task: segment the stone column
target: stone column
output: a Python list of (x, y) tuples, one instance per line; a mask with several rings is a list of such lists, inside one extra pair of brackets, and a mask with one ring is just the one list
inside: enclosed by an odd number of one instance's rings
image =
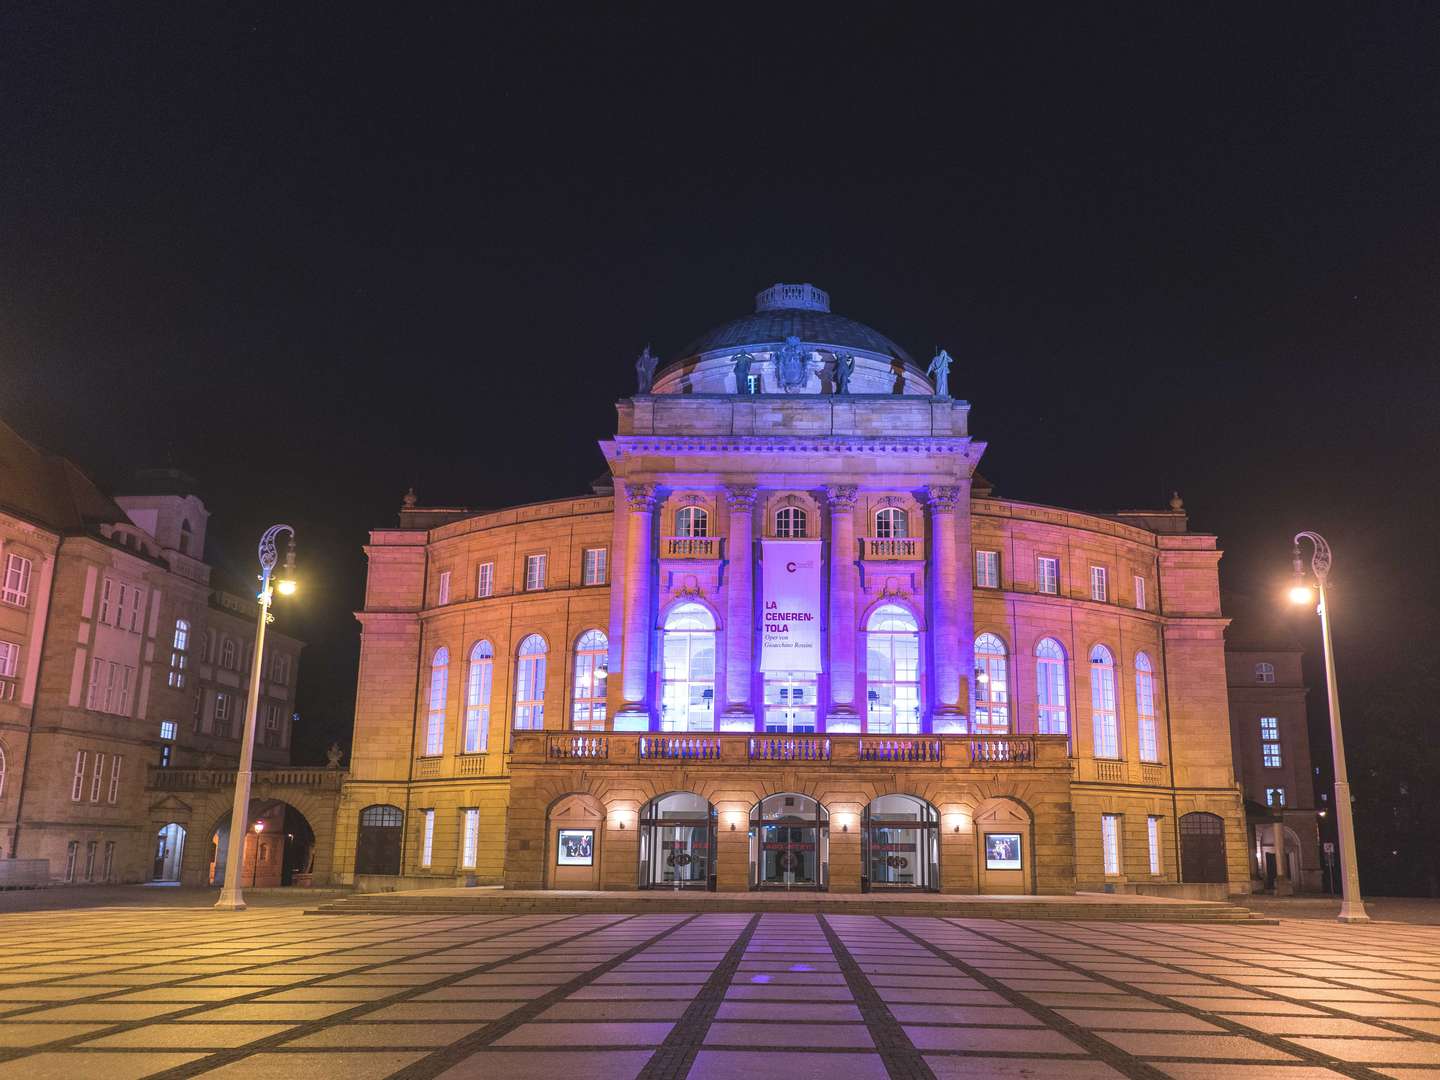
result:
[(1293, 884), (1288, 877), (1288, 862), (1286, 856), (1286, 846), (1285, 827), (1282, 820), (1277, 817), (1272, 827), (1273, 844), (1275, 852), (1276, 866), (1275, 883), (1274, 887), (1276, 896), (1288, 896), (1293, 894)]
[(623, 703), (615, 718), (614, 731), (644, 731), (649, 729), (650, 715), (649, 697), (652, 569), (651, 548), (654, 510), (657, 503), (654, 484), (626, 483), (626, 496), (628, 508), (624, 589), (624, 630), (622, 667)]
[(857, 496), (856, 486), (831, 485), (825, 488), (830, 510), (829, 625), (829, 716), (841, 719), (843, 726), (859, 731), (859, 714), (856, 703), (856, 634), (855, 617), (857, 577), (853, 511)]
[(726, 707), (721, 719), (721, 730), (754, 730), (755, 712), (751, 701), (753, 680), (753, 510), (755, 487), (747, 485), (728, 485), (726, 489), (729, 509), (729, 532), (727, 542), (726, 619)]
[(932, 709), (932, 730), (938, 732), (959, 730), (964, 717), (964, 704), (961, 700), (961, 681), (968, 673), (962, 672), (958, 622), (961, 570), (957, 558), (956, 516), (962, 496), (962, 488), (955, 486), (932, 486), (927, 489), (932, 541), (930, 570), (931, 612), (930, 639), (935, 700)]

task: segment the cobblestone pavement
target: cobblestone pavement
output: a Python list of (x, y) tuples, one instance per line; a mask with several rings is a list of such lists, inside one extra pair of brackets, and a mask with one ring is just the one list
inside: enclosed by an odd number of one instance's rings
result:
[(232, 1080), (427, 1078), (806, 1078), (1176, 1077), (1182, 1080), (1308, 1080), (1337, 1076), (1440, 1080), (1440, 928), (1394, 924), (1347, 927), (1307, 920), (1265, 926), (979, 921), (915, 917), (701, 914), (444, 917), (301, 916), (295, 909), (259, 909), (237, 914), (180, 908), (6, 914), (0, 968), (0, 1079), (210, 1077)]

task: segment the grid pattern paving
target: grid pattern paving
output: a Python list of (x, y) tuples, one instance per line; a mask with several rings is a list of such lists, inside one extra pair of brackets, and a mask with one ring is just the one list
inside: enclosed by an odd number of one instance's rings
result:
[(0, 1079), (214, 1077), (226, 1080), (537, 1077), (669, 1080), (685, 1077), (809, 1078), (1174, 1077), (1183, 1080), (1314, 1080), (1336, 1077), (1440, 1080), (1440, 927), (1286, 922), (1276, 927), (980, 920), (935, 917), (735, 913), (405, 917), (301, 916), (293, 908), (223, 914), (187, 908), (10, 914), (0, 969)]

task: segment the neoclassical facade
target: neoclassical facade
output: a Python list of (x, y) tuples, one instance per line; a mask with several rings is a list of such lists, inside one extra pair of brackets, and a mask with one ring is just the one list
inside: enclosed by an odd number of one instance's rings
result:
[(340, 878), (378, 887), (494, 881), (516, 888), (906, 889), (1005, 893), (1248, 888), (1244, 815), (1231, 761), (1215, 536), (1189, 532), (1183, 508), (1098, 515), (997, 498), (975, 470), (986, 446), (969, 435), (969, 403), (951, 396), (948, 354), (922, 368), (888, 337), (830, 311), (828, 295), (810, 285), (778, 285), (759, 294), (755, 312), (717, 327), (663, 366), (642, 355), (636, 395), (619, 401), (617, 433), (602, 444), (611, 476), (592, 495), (487, 512), (420, 507), (408, 496), (397, 528), (372, 532), (353, 750), (338, 820), (335, 862)]

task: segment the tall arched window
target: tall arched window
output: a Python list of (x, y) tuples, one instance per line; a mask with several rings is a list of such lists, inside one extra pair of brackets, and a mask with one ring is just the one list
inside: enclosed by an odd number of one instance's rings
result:
[(708, 511), (701, 507), (695, 506), (687, 506), (682, 508), (676, 513), (675, 524), (677, 535), (681, 537), (707, 537), (709, 533), (708, 525), (709, 521)]
[(715, 621), (709, 610), (699, 603), (683, 603), (673, 608), (666, 617), (662, 638), (661, 729), (665, 731), (714, 731), (715, 662)]
[(808, 534), (808, 515), (802, 507), (788, 506), (778, 510), (775, 517), (776, 537), (784, 539), (805, 539)]
[(976, 682), (973, 730), (975, 734), (1008, 734), (1010, 730), (1007, 659), (1005, 643), (995, 635), (987, 632), (979, 635), (975, 642)]
[(1036, 645), (1037, 673), (1038, 730), (1042, 734), (1069, 734), (1066, 687), (1065, 654), (1057, 640), (1046, 637)]
[(425, 756), (440, 756), (443, 752), (443, 738), (446, 703), (448, 688), (448, 649), (442, 646), (436, 650), (432, 660), (432, 671), (430, 683), (425, 748)]
[(1090, 653), (1091, 673), (1092, 721), (1094, 753), (1097, 758), (1116, 758), (1120, 757), (1116, 703), (1114, 657), (1105, 646), (1096, 644)]
[(491, 643), (483, 639), (474, 645), (471, 651), (466, 696), (466, 710), (463, 753), (483, 753), (488, 747), (488, 735), (493, 674), (494, 652)]
[(574, 686), (572, 710), (572, 729), (579, 731), (604, 731), (606, 716), (606, 693), (608, 670), (608, 639), (602, 631), (593, 629), (582, 634), (576, 644)]
[(514, 727), (518, 730), (541, 730), (544, 726), (543, 718), (547, 647), (543, 638), (533, 633), (522, 640), (518, 652)]
[(886, 734), (912, 734), (920, 731), (919, 631), (916, 620), (910, 612), (896, 604), (884, 604), (871, 614), (866, 627), (867, 677), (867, 732)]
[(1142, 762), (1154, 763), (1159, 761), (1158, 748), (1158, 734), (1154, 701), (1154, 686), (1153, 665), (1147, 653), (1137, 652), (1135, 660), (1139, 755)]
[(905, 510), (895, 507), (887, 507), (878, 511), (875, 516), (875, 534), (877, 538), (898, 539), (908, 537), (908, 515)]

